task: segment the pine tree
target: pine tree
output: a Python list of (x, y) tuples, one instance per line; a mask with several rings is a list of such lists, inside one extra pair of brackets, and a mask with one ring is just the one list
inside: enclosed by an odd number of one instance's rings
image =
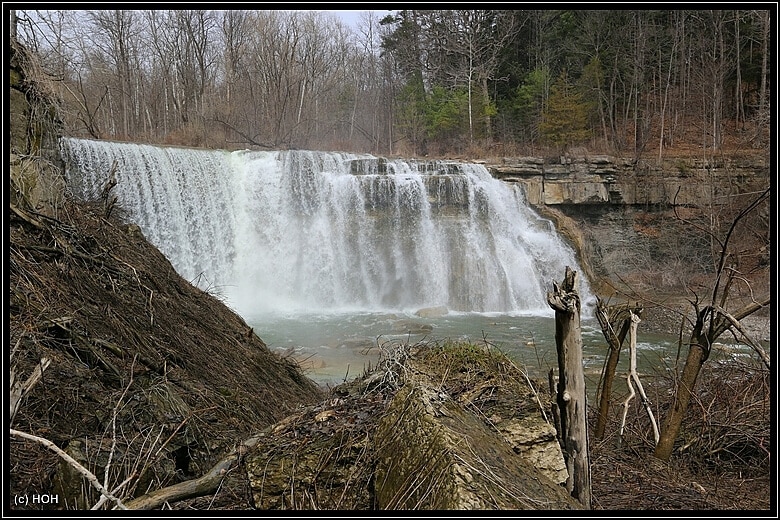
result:
[(589, 106), (583, 99), (582, 93), (576, 91), (569, 81), (566, 71), (563, 71), (551, 88), (551, 93), (544, 111), (540, 125), (540, 131), (543, 139), (553, 145), (558, 147), (563, 151), (570, 146), (587, 140), (591, 133), (588, 127), (588, 120)]

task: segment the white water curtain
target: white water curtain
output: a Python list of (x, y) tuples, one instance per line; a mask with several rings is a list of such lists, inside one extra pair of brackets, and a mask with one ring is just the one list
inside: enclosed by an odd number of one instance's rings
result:
[[(528, 207), (518, 187), (493, 179), (482, 165), (444, 161), (388, 160), (367, 155), (315, 151), (229, 152), (119, 143), (66, 138), (61, 143), (69, 189), (81, 199), (99, 195), (114, 160), (117, 164), (115, 193), (129, 217), (168, 258), (181, 275), (199, 286), (220, 292), (239, 313), (268, 310), (289, 312), (403, 310), (442, 305), (454, 311), (497, 312), (548, 312), (545, 296), (551, 282), (561, 276), (567, 264), (578, 270), (573, 250), (558, 236), (550, 222), (541, 218)], [(586, 285), (579, 293), (590, 294)]]

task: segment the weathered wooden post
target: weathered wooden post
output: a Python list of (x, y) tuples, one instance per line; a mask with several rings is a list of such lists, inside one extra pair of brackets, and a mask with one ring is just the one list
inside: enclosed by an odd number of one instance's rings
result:
[(586, 392), (582, 358), (582, 342), (580, 326), (580, 315), (581, 305), (577, 287), (577, 273), (567, 265), (564, 280), (560, 286), (553, 281), (553, 291), (547, 294), (548, 303), (555, 311), (556, 340), (559, 371), (556, 400), (560, 416), (561, 430), (558, 434), (569, 475), (566, 484), (570, 495), (579, 500), (587, 510), (591, 508), (591, 490), (588, 437), (586, 411)]

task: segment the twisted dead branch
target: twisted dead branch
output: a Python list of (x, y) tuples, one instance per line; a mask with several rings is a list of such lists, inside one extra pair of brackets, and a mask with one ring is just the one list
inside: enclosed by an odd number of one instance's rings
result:
[(630, 363), (630, 367), (627, 376), (627, 384), (630, 393), (623, 402), (623, 414), (620, 429), (619, 438), (622, 440), (628, 410), (630, 402), (636, 395), (633, 386), (635, 384), (639, 392), (642, 403), (646, 410), (652, 426), (654, 435), (654, 440), (657, 444), (660, 435), (657, 422), (651, 409), (650, 402), (639, 378), (637, 370), (637, 356), (636, 335), (638, 324), (641, 320), (633, 311), (629, 311), (630, 315), (629, 341)]
[(154, 491), (130, 501), (126, 505), (127, 509), (140, 510), (156, 509), (166, 503), (172, 503), (191, 498), (204, 496), (216, 491), (229, 471), (245, 456), (249, 449), (255, 446), (264, 434), (259, 434), (245, 440), (237, 447), (232, 450), (222, 459), (218, 462), (205, 474), (198, 478), (186, 481)]

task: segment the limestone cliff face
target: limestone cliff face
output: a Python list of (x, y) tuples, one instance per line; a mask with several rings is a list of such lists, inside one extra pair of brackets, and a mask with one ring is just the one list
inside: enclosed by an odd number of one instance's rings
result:
[[(661, 161), (649, 160), (635, 161), (600, 155), (555, 158), (554, 160), (532, 157), (505, 158), (500, 164), (487, 165), (494, 177), (521, 185), (528, 201), (542, 214), (554, 221), (558, 229), (578, 251), (583, 269), (597, 291), (609, 292), (609, 286), (628, 284), (638, 290), (651, 289), (655, 291), (678, 292), (689, 282), (710, 272), (713, 264), (704, 252), (709, 251), (709, 215), (728, 220), (728, 215), (709, 210), (710, 205), (729, 200), (738, 200), (740, 196), (765, 189), (769, 184), (769, 157), (752, 153), (742, 157), (692, 158), (672, 158)], [(768, 231), (769, 213), (756, 215)], [(698, 227), (682, 220), (679, 216), (705, 224)]]
[(487, 166), (495, 177), (523, 185), (528, 202), (535, 205), (587, 205), (598, 204), (625, 205), (657, 205), (661, 204), (700, 205), (711, 197), (743, 192), (766, 180), (769, 174), (769, 157), (750, 155), (743, 158), (725, 157), (706, 159), (690, 158), (668, 159), (661, 161), (636, 161), (601, 155), (560, 157), (555, 163), (540, 157), (505, 158), (502, 163)]
[(10, 48), (10, 87), (9, 92), (10, 114), (10, 167), (9, 186), (10, 200), (13, 205), (28, 207), (42, 213), (53, 216), (63, 199), (64, 183), (58, 148), (58, 140), (62, 133), (62, 126), (56, 101), (51, 91), (47, 88), (35, 57), (26, 49), (12, 40)]

